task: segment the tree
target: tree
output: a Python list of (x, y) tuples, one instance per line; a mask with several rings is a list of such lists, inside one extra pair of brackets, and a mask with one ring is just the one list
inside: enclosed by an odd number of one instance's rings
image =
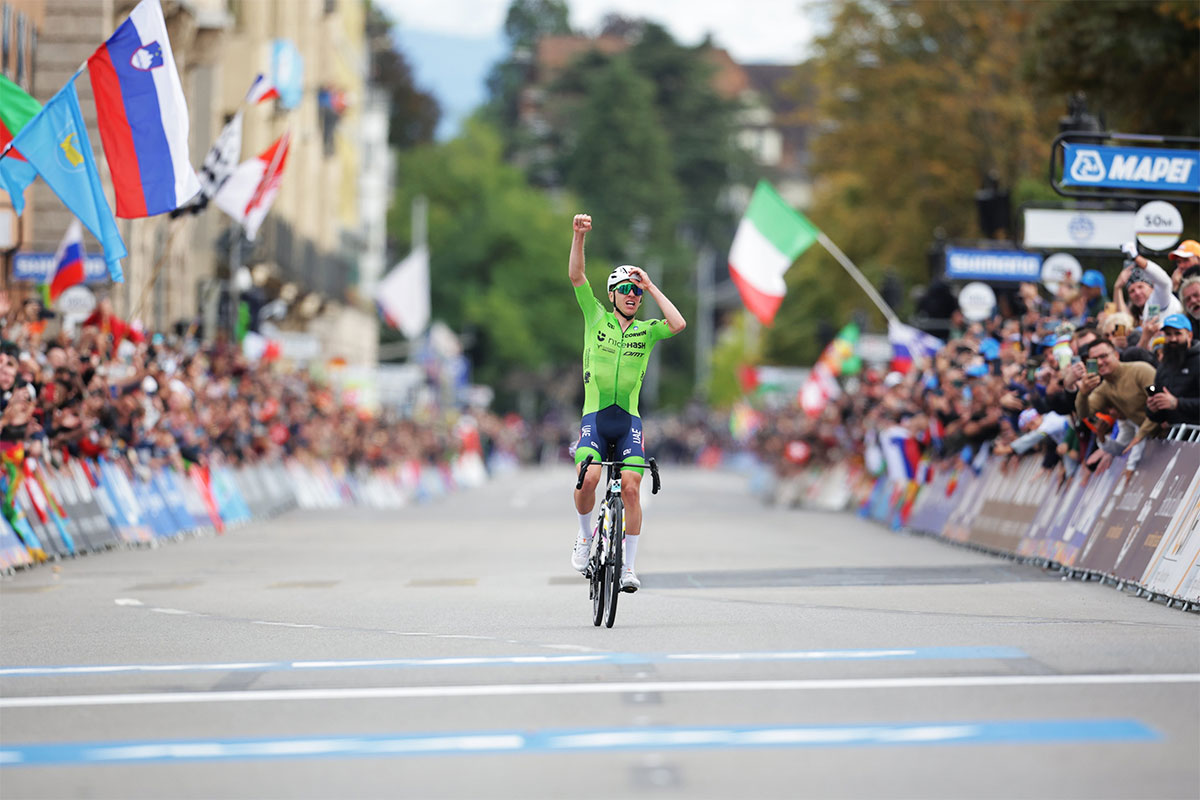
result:
[[(477, 118), (468, 121), (461, 136), (447, 143), (426, 145), (399, 155), (397, 193), (388, 229), (404, 251), (410, 246), (411, 200), (420, 193), (428, 197), (432, 314), (469, 338), (469, 353), (477, 381), (495, 386), (500, 407), (511, 407), (518, 390), (536, 391), (573, 379), (581, 388), (578, 339), (581, 321), (565, 275), (573, 205), (554, 204), (545, 194), (529, 186), (520, 170), (503, 163), (501, 139), (496, 131)], [(588, 262), (593, 277), (608, 265), (598, 259)]]
[(595, 233), (593, 249), (612, 259), (636, 258), (653, 245), (671, 240), (679, 213), (680, 190), (673, 174), (669, 140), (654, 107), (654, 85), (636, 72), (628, 56), (617, 55), (600, 68), (582, 73), (583, 95), (571, 115), (574, 120), (562, 170), (567, 188), (574, 190), (594, 217), (603, 221)]
[[(979, 236), (973, 197), (986, 175), (995, 170), (1003, 187), (1014, 187), (1025, 176), (1042, 174), (1059, 110), (1031, 93), (1020, 69), (1025, 32), (1037, 5), (1010, 0), (981, 3), (947, 3), (925, 0), (893, 4), (872, 0), (846, 0), (835, 7), (828, 34), (817, 40), (813, 79), (818, 93), (816, 134), (810, 150), (815, 178), (814, 203), (808, 214), (879, 285), (889, 267), (908, 285), (929, 279), (924, 254), (935, 228), (943, 228), (949, 239)], [(818, 355), (813, 336), (818, 319), (828, 314), (845, 321), (855, 309), (865, 309), (881, 324), (882, 317), (823, 249), (811, 248), (787, 274), (789, 293), (766, 340), (767, 358), (792, 363), (809, 362)]]
[(1030, 83), (1042, 95), (1054, 98), (1061, 108), (1065, 95), (1082, 89), (1088, 96), (1092, 111), (1102, 112), (1111, 131), (1190, 136), (1200, 136), (1200, 57), (1196, 48), (1200, 31), (1200, 5), (1192, 0), (1169, 0), (1149, 3), (1144, 0), (1110, 0), (1102, 3), (1044, 2), (1035, 5), (1024, 67)]
[(505, 35), (513, 49), (535, 47), (538, 39), (547, 35), (561, 35), (570, 33), (569, 16), (569, 9), (565, 0), (513, 0), (507, 11), (504, 24)]
[(432, 141), (441, 113), (436, 100), (432, 95), (417, 88), (413, 80), (412, 70), (406, 58), (396, 50), (391, 34), (394, 22), (377, 6), (370, 2), (367, 10), (366, 33), (370, 63), (370, 82), (385, 88), (390, 98), (389, 145), (403, 149)]

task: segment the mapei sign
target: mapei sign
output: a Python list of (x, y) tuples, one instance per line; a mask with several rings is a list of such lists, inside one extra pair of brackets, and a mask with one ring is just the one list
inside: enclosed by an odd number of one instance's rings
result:
[(1063, 185), (1182, 192), (1200, 192), (1200, 151), (1179, 149), (1146, 148), (1072, 144), (1064, 143)]
[(945, 277), (951, 279), (995, 281), (1038, 282), (1041, 276), (1042, 258), (1038, 253), (1015, 250), (988, 250), (951, 247), (945, 250)]

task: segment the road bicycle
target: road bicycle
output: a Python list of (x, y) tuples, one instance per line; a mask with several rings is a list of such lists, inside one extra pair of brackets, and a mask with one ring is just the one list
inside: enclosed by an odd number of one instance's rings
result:
[[(618, 595), (622, 592), (620, 587), (625, 529), (624, 510), (621, 492), (620, 472), (623, 467), (649, 467), (652, 479), (652, 494), (657, 494), (661, 487), (657, 464), (651, 457), (646, 464), (617, 461), (599, 461), (599, 465), (608, 468), (606, 493), (601, 508), (600, 518), (584, 575), (589, 582), (593, 626), (603, 624), (610, 629), (615, 621)], [(581, 489), (588, 468), (596, 461), (589, 454), (580, 466), (576, 488)]]

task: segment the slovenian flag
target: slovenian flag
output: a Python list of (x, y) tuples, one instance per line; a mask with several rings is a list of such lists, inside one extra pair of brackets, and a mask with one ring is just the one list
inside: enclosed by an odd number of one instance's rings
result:
[(266, 150), (254, 158), (241, 163), (222, 185), (213, 198), (217, 206), (242, 225), (248, 240), (253, 241), (280, 188), (290, 142), (290, 133), (285, 133)]
[(51, 304), (68, 288), (85, 282), (85, 254), (82, 233), (82, 226), (78, 218), (73, 218), (55, 254), (53, 275), (49, 276), (47, 296)]
[(117, 216), (125, 218), (145, 217), (171, 211), (187, 203), (201, 188), (188, 157), (188, 112), (159, 0), (142, 0), (122, 25), (87, 61), (97, 110), (98, 124), (115, 191)]
[(784, 275), (795, 259), (816, 241), (821, 232), (812, 222), (789, 206), (766, 181), (759, 181), (750, 203), (736, 231), (729, 255), (730, 273), (747, 309), (765, 325), (770, 326), (786, 291)]

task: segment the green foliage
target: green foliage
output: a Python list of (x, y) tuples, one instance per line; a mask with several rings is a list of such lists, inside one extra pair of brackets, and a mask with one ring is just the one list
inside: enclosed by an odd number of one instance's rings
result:
[(1036, 2), (1024, 64), (1031, 85), (1043, 94), (1056, 97), (1058, 104), (1066, 94), (1082, 90), (1088, 95), (1091, 111), (1104, 113), (1109, 130), (1150, 134), (1196, 136), (1200, 133), (1200, 5), (1193, 0), (1108, 0), (1104, 2)]
[(606, 67), (583, 75), (584, 93), (576, 114), (572, 145), (566, 154), (564, 172), (566, 186), (576, 192), (597, 223), (592, 249), (611, 260), (636, 260), (649, 244), (670, 241), (679, 212), (680, 191), (673, 174), (668, 139), (655, 111), (653, 84), (636, 72), (627, 56), (617, 56)]
[[(1028, 21), (1037, 4), (1006, 0), (973, 3), (924, 0), (893, 4), (867, 0), (846, 0), (835, 6), (828, 33), (817, 40), (813, 71), (819, 119), (810, 152), (816, 181), (810, 218), (835, 241), (878, 287), (890, 267), (908, 287), (928, 280), (926, 249), (937, 227), (950, 239), (979, 237), (973, 196), (987, 173), (995, 171), (1002, 185), (1012, 187), (1028, 176), (1042, 176), (1059, 109), (1036, 99), (1023, 79), (1020, 65)], [(879, 330), (883, 318), (829, 255), (815, 246), (787, 274), (789, 292), (766, 342), (767, 359), (792, 364), (810, 363), (819, 355), (815, 329), (822, 317), (839, 326), (861, 309)]]
[(416, 87), (410, 66), (405, 56), (396, 50), (391, 35), (393, 22), (382, 9), (373, 3), (367, 5), (366, 36), (369, 54), (371, 82), (387, 91), (390, 102), (389, 145), (400, 148), (407, 148), (432, 141), (441, 113), (436, 99), (430, 94)]
[(513, 48), (533, 48), (541, 36), (566, 34), (570, 33), (568, 4), (563, 0), (513, 0), (506, 14), (504, 28), (506, 37)]
[(720, 409), (729, 409), (742, 395), (739, 368), (745, 364), (758, 364), (761, 357), (760, 349), (761, 338), (749, 330), (749, 326), (758, 326), (757, 321), (752, 320), (748, 312), (740, 311), (733, 315), (730, 324), (722, 331), (713, 351), (708, 399), (711, 406)]
[(396, 197), (388, 228), (403, 253), (410, 245), (411, 202), (419, 193), (428, 197), (432, 315), (467, 335), (476, 381), (496, 386), (503, 406), (511, 397), (511, 391), (538, 380), (561, 380), (564, 372), (578, 371), (580, 317), (566, 275), (572, 210), (554, 205), (547, 195), (529, 186), (520, 170), (503, 163), (500, 136), (477, 118), (468, 122), (459, 138), (443, 144), (429, 145), (400, 154)]

